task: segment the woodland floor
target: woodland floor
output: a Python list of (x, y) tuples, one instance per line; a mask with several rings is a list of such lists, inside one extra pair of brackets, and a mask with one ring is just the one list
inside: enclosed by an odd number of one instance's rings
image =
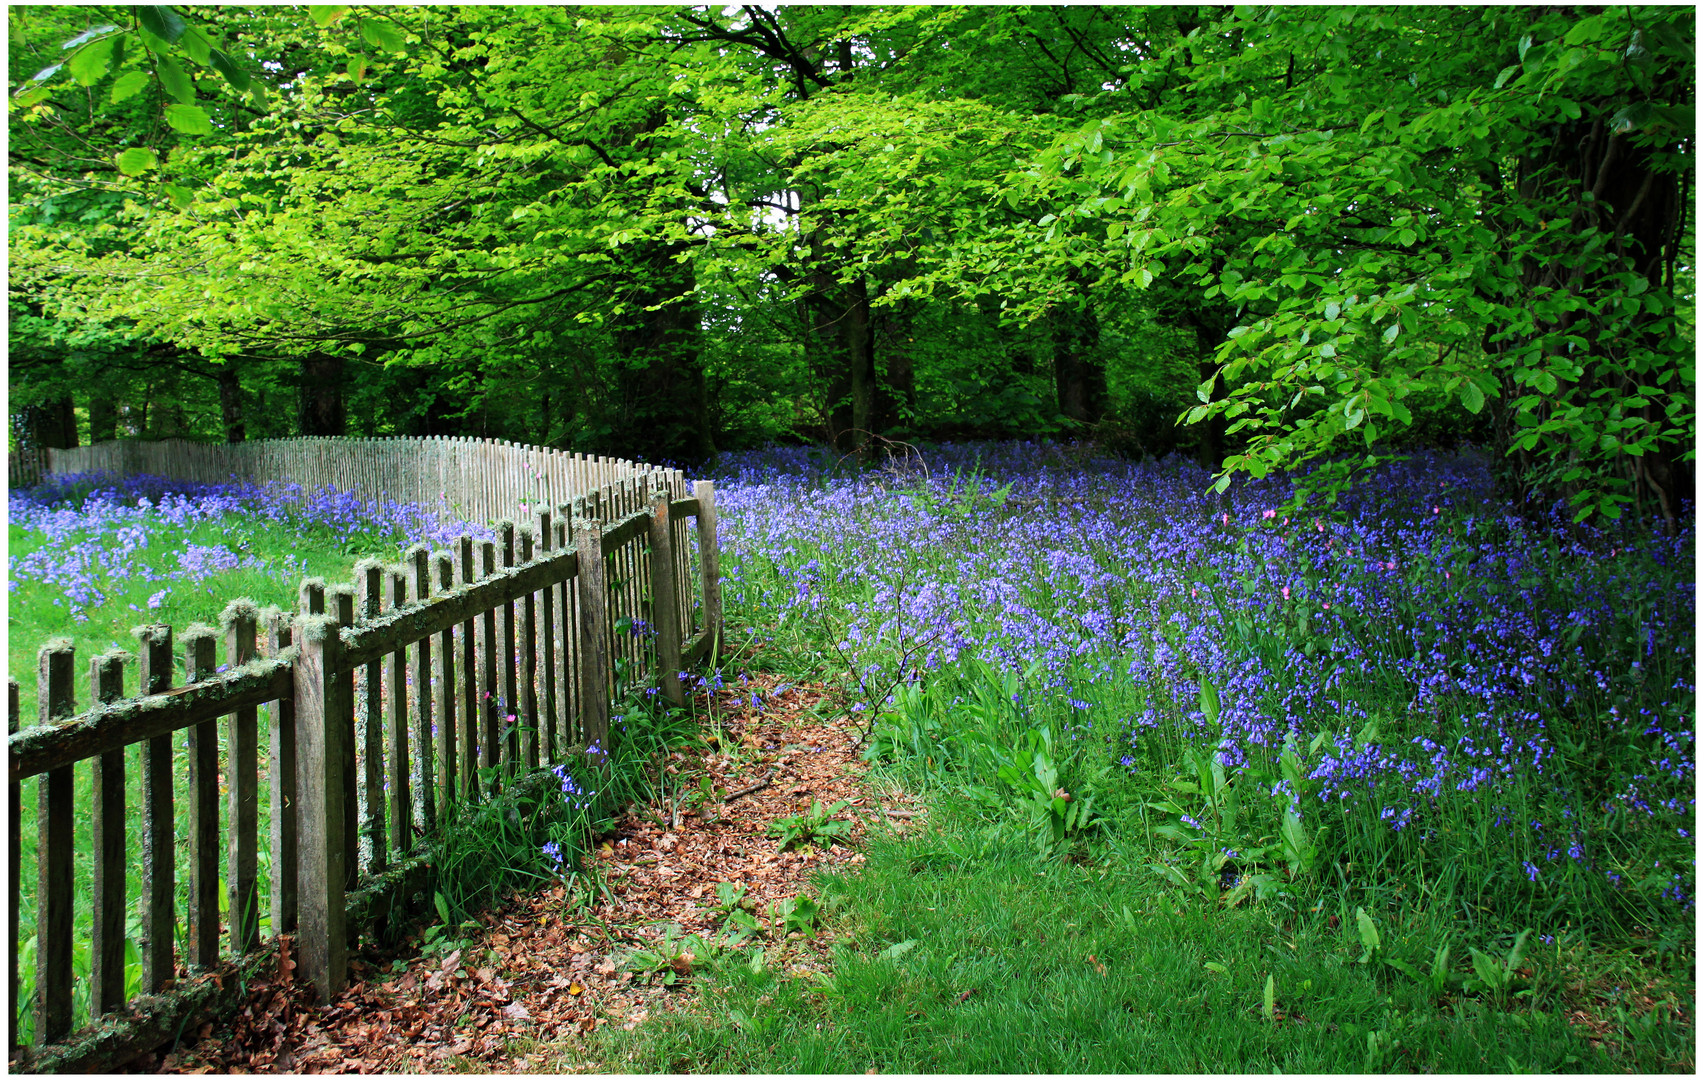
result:
[[(704, 815), (634, 807), (598, 842), (592, 878), (603, 881), (596, 903), (570, 907), (562, 884), (515, 898), (481, 916), (479, 927), (457, 933), (459, 947), (448, 953), (422, 951), (418, 933), (399, 951), (358, 955), (351, 964), (351, 984), (326, 1008), (311, 1003), (311, 990), (290, 978), (290, 962), (255, 984), (247, 1008), (227, 1026), (206, 1025), (174, 1050), (135, 1061), (131, 1071), (188, 1073), (451, 1072), (595, 1072), (604, 1068), (587, 1054), (586, 1037), (603, 1025), (635, 1026), (653, 1014), (680, 1007), (697, 992), (690, 976), (662, 986), (655, 973), (635, 972), (622, 962), (675, 926), (677, 935), (712, 935), (722, 928), (715, 906), (717, 881), (745, 884), (758, 909), (811, 890), (811, 877), (818, 869), (863, 862), (858, 846), (869, 818), (881, 814), (902, 830), (921, 811), (896, 790), (877, 793), (866, 787), (853, 724), (817, 718), (827, 691), (814, 685), (779, 690), (779, 678), (764, 674), (720, 695), (723, 742), (691, 757), (677, 751), (663, 767), (686, 776), (691, 791), (701, 770), (730, 794), (771, 782)], [(853, 820), (852, 844), (782, 851), (767, 831), (773, 821), (842, 799), (851, 803), (838, 817)], [(767, 945), (770, 964), (795, 974), (827, 968), (828, 940), (795, 935)], [(755, 688), (766, 699), (761, 714), (741, 704)]]

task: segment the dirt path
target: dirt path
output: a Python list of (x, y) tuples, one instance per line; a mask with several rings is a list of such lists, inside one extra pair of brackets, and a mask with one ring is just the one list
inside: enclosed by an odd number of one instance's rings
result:
[[(814, 717), (827, 692), (820, 686), (781, 686), (776, 676), (749, 676), (721, 693), (722, 742), (707, 733), (704, 754), (674, 754), (664, 768), (682, 779), (682, 796), (699, 789), (697, 777), (708, 774), (718, 790), (702, 812), (685, 812), (688, 804), (637, 809), (622, 818), (590, 857), (591, 874), (511, 901), (448, 939), (352, 962), (351, 985), (328, 1007), (314, 1007), (287, 968), (255, 986), (249, 1006), (224, 1032), (204, 1025), (195, 1044), (135, 1063), (142, 1072), (575, 1072), (601, 1069), (585, 1056), (585, 1037), (607, 1023), (631, 1028), (654, 1013), (676, 1007), (694, 993), (690, 958), (657, 946), (666, 936), (711, 935), (722, 929), (724, 914), (716, 910), (718, 881), (745, 886), (749, 908), (759, 913), (770, 963), (787, 970), (818, 969), (826, 965), (827, 941), (773, 932), (766, 916), (771, 904), (811, 891), (809, 877), (818, 869), (862, 862), (858, 848), (868, 821), (879, 815), (903, 828), (919, 808), (903, 804), (899, 791), (874, 793), (861, 782), (866, 768), (853, 749), (855, 728)], [(845, 799), (849, 805), (833, 817), (851, 823), (850, 844), (782, 851), (768, 829), (775, 820)], [(753, 690), (764, 698), (761, 710), (751, 707)]]

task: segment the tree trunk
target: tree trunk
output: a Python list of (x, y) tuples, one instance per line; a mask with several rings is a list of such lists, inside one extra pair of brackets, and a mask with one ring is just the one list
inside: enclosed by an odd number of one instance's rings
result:
[[(1214, 376), (1219, 369), (1214, 357), (1217, 348), (1230, 328), (1203, 311), (1193, 310), (1186, 318), (1195, 331), (1199, 359), (1198, 373), (1203, 384)], [(1223, 413), (1216, 413), (1200, 423), (1199, 461), (1207, 468), (1216, 471), (1221, 467), (1226, 453), (1226, 430), (1229, 423)], [(1214, 380), (1211, 398), (1216, 401), (1223, 399), (1228, 391), (1222, 380)]]
[(635, 274), (640, 283), (629, 294), (631, 314), (615, 331), (616, 347), (624, 361), (618, 369), (618, 390), (626, 423), (616, 437), (623, 447), (618, 452), (636, 454), (653, 461), (700, 462), (715, 454), (703, 368), (701, 315), (695, 298), (696, 277), (691, 262), (675, 260), (685, 249), (680, 245), (656, 243), (636, 261)]
[(21, 410), (25, 437), (30, 444), (38, 448), (69, 448), (79, 446), (79, 441), (73, 401), (68, 396), (26, 406)]
[(1067, 418), (1085, 424), (1097, 423), (1104, 412), (1106, 393), (1105, 370), (1095, 353), (1099, 340), (1098, 319), (1092, 307), (1086, 303), (1081, 308), (1057, 307), (1051, 314), (1054, 354), (1054, 371), (1059, 412)]
[(298, 423), (300, 434), (307, 436), (342, 436), (347, 432), (343, 387), (345, 361), (342, 356), (317, 352), (301, 358)]
[(118, 421), (118, 407), (114, 399), (103, 391), (95, 390), (90, 393), (89, 405), (90, 444), (113, 440), (116, 436)]
[(916, 389), (912, 350), (912, 310), (909, 302), (903, 301), (887, 308), (876, 319), (875, 341), (879, 344), (884, 363), (884, 375), (874, 388), (871, 426), (876, 432), (884, 434), (907, 434), (914, 426), (916, 411)]
[(244, 442), (246, 435), (242, 390), (237, 371), (227, 363), (219, 367), (216, 376), (219, 392), (223, 428), (226, 443)]
[[(807, 300), (820, 368), (827, 369), (827, 440), (844, 454), (859, 450), (869, 436), (872, 409), (874, 344), (870, 331), (870, 309), (867, 288), (862, 277), (844, 286), (828, 270), (818, 269), (811, 274), (815, 290)], [(820, 239), (812, 242), (820, 251)]]

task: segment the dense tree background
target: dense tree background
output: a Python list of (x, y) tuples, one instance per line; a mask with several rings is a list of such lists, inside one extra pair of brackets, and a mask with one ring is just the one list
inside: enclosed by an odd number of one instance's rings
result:
[(254, 438), (290, 434), (476, 434), (683, 463), (767, 440), (822, 440), (852, 452), (876, 437), (1086, 435), (1127, 454), (1186, 450), (1230, 472), (1315, 464), (1313, 494), (1327, 498), (1384, 454), (1469, 439), (1500, 454), (1515, 492), (1676, 522), (1693, 490), (1694, 17), (1691, 8), (766, 7), (10, 8), (10, 408), (14, 438), (51, 446), (118, 437)]

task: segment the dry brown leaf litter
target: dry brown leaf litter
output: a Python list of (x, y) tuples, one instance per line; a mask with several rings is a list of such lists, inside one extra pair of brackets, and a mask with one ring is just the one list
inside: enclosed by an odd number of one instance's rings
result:
[[(875, 793), (864, 787), (854, 725), (815, 717), (829, 690), (815, 685), (785, 687), (774, 675), (753, 675), (719, 695), (722, 742), (706, 733), (703, 752), (673, 754), (662, 765), (687, 793), (707, 774), (719, 795), (701, 814), (673, 805), (633, 808), (588, 856), (604, 886), (593, 905), (570, 907), (563, 884), (517, 898), (483, 916), (458, 949), (446, 955), (419, 950), (352, 960), (350, 985), (328, 1006), (313, 1005), (311, 991), (295, 980), (286, 942), (277, 970), (254, 984), (246, 1009), (222, 1030), (205, 1024), (174, 1051), (140, 1060), (135, 1069), (163, 1072), (319, 1072), (597, 1071), (599, 1064), (585, 1059), (583, 1040), (603, 1024), (632, 1028), (652, 1014), (675, 1007), (692, 993), (691, 962), (679, 959), (673, 988), (624, 962), (631, 951), (659, 940), (671, 926), (677, 937), (716, 934), (724, 917), (715, 909), (717, 881), (743, 884), (754, 911), (811, 890), (810, 876), (820, 869), (863, 862), (858, 850), (868, 819), (880, 814), (902, 830), (919, 809), (894, 788)], [(851, 844), (781, 851), (768, 830), (773, 821), (846, 799), (838, 818), (852, 821)], [(793, 934), (780, 944), (766, 937), (770, 964), (794, 973), (827, 968), (827, 941)], [(749, 706), (753, 689), (765, 699), (761, 711)], [(756, 788), (728, 803), (721, 797)]]

